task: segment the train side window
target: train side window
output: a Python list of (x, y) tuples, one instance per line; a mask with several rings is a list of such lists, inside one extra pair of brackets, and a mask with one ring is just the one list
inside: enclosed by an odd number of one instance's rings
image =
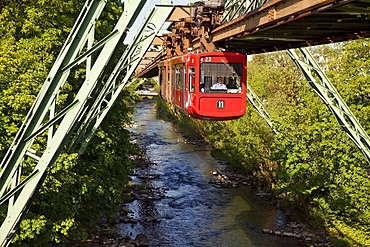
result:
[(185, 77), (186, 79), (185, 75), (186, 77), (185, 72), (185, 66), (183, 63), (182, 66), (180, 68), (180, 73), (181, 89), (183, 91), (185, 91)]
[(180, 67), (176, 67), (175, 72), (175, 78), (176, 84), (175, 88), (180, 90), (181, 88), (181, 78)]
[(189, 69), (189, 92), (194, 92), (195, 90), (195, 68), (194, 66), (190, 66)]
[(162, 76), (163, 72), (163, 67), (160, 67), (159, 70), (159, 75), (158, 73), (159, 79), (159, 84), (162, 85), (163, 81), (163, 74)]
[(171, 82), (172, 81), (171, 78), (171, 71), (170, 67), (167, 67), (167, 76), (168, 88), (173, 86)]
[(172, 66), (171, 69), (172, 74), (171, 78), (172, 80), (171, 79), (171, 84), (172, 88), (176, 88), (176, 70), (175, 66)]

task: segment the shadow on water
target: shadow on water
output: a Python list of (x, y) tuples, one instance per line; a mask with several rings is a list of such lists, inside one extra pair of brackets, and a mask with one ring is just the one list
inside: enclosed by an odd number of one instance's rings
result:
[[(151, 246), (277, 246), (306, 246), (294, 238), (287, 238), (262, 233), (262, 229), (280, 229), (284, 226), (285, 220), (284, 214), (266, 201), (254, 195), (248, 187), (243, 187), (227, 189), (215, 187), (208, 182), (212, 180), (212, 172), (223, 168), (211, 155), (209, 151), (200, 148), (195, 145), (187, 144), (170, 123), (159, 119), (156, 115), (154, 104), (154, 100), (146, 100), (136, 105), (137, 113), (134, 118), (135, 124), (130, 130), (141, 135), (143, 144), (147, 149), (148, 158), (154, 164), (145, 169), (139, 168), (135, 169), (135, 174), (161, 174), (153, 179), (141, 179), (137, 176), (133, 177), (133, 183), (145, 183), (166, 196), (159, 200), (136, 200), (126, 205), (133, 212), (129, 216), (140, 221), (129, 223), (123, 223), (119, 225), (121, 235), (134, 238), (139, 234), (143, 234), (148, 237)], [(152, 218), (159, 219), (153, 222)]]

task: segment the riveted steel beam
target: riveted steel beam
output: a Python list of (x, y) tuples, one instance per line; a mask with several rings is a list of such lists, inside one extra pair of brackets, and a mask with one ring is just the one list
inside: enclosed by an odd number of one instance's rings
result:
[[(52, 166), (67, 142), (81, 124), (91, 108), (90, 106), (98, 89), (107, 66), (111, 61), (114, 53), (126, 36), (126, 32), (137, 20), (139, 13), (145, 4), (145, 0), (136, 1), (132, 0), (126, 1), (124, 12), (111, 33), (94, 46), (92, 42), (95, 31), (95, 23), (101, 14), (106, 3), (104, 0), (87, 0), (72, 30), (59, 55), (51, 69), (40, 92), (12, 144), (1, 163), (0, 184), (0, 201), (7, 206), (8, 212), (0, 228), (0, 246), (7, 246), (10, 242), (16, 227), (30, 203), (31, 199), (46, 176), (48, 168)], [(76, 96), (67, 107), (63, 108), (57, 105), (59, 93), (69, 75), (71, 70), (86, 60), (86, 79), (82, 84)], [(42, 138), (47, 135), (47, 146), (42, 150), (35, 150), (30, 147), (37, 138)], [(29, 156), (35, 162), (33, 171), (23, 171), (23, 163)], [(93, 61), (90, 56), (98, 51), (102, 51)], [(54, 125), (58, 121), (58, 126)]]
[(300, 57), (293, 49), (288, 50), (288, 53), (295, 63), (300, 69), (311, 86), (330, 110), (331, 110), (341, 127), (348, 135), (356, 145), (363, 153), (370, 163), (370, 138), (345, 102), (329, 79), (320, 67), (309, 51), (305, 48), (300, 48), (298, 49), (303, 56)]
[[(143, 57), (146, 55), (149, 48), (158, 32), (166, 20), (173, 8), (173, 5), (156, 5), (148, 14), (142, 25), (138, 30), (136, 35), (129, 45), (126, 48), (119, 61), (110, 75), (99, 95), (87, 114), (84, 122), (78, 131), (78, 135), (74, 141), (71, 151), (79, 144), (81, 144), (78, 153), (81, 155), (85, 150), (90, 140), (117, 98), (119, 94), (125, 86), (128, 83)], [(118, 76), (124, 76), (121, 80), (117, 81)]]
[[(51, 69), (39, 94), (24, 121), (8, 151), (3, 159), (1, 163), (0, 184), (0, 198), (7, 198), (7, 195), (12, 195), (3, 204), (7, 203), (8, 208), (6, 218), (2, 223), (0, 229), (0, 246), (5, 246), (9, 244), (14, 230), (26, 208), (36, 188), (47, 168), (49, 164), (37, 167), (29, 174), (25, 174), (22, 170), (22, 164), (27, 154), (32, 153), (31, 145), (33, 144), (35, 137), (29, 138), (41, 128), (45, 119), (47, 119), (47, 115), (54, 112), (57, 97), (60, 89), (63, 85), (69, 75), (69, 71), (62, 71), (62, 68), (67, 64), (71, 63), (78, 55), (85, 45), (87, 35), (100, 15), (105, 5), (105, 1), (87, 1), (82, 10), (57, 59)], [(43, 157), (39, 157), (38, 163), (45, 161)], [(52, 113), (49, 118), (55, 118)], [(19, 179), (24, 176), (26, 179)], [(17, 193), (12, 193), (12, 191), (17, 191)]]
[(278, 133), (275, 128), (274, 129), (273, 123), (270, 119), (270, 116), (268, 112), (265, 108), (262, 102), (249, 84), (247, 84), (247, 97), (249, 101), (256, 110), (258, 113), (265, 121), (273, 131), (276, 135)]

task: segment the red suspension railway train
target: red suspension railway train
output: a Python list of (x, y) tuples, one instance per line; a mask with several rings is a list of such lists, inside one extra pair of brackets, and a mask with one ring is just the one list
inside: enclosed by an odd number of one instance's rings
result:
[(223, 52), (209, 52), (205, 53), (194, 53), (172, 58), (164, 61), (159, 64), (159, 71), (160, 93), (162, 98), (176, 107), (186, 114), (196, 119), (216, 121), (236, 119), (241, 117), (246, 112), (246, 55), (237, 53)]

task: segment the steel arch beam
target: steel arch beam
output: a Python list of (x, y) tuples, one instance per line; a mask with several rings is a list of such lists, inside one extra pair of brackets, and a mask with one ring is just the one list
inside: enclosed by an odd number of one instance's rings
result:
[[(122, 90), (127, 84), (134, 73), (140, 62), (148, 50), (158, 32), (174, 7), (171, 5), (156, 5), (148, 14), (133, 40), (126, 48), (119, 61), (106, 82), (97, 99), (89, 110), (84, 122), (79, 128), (77, 137), (73, 140), (72, 152), (80, 143), (81, 145), (78, 151), (80, 155), (84, 152), (90, 140), (117, 98)], [(119, 81), (116, 80), (120, 75), (124, 77)]]
[(357, 119), (338, 92), (325, 73), (320, 67), (312, 55), (307, 48), (299, 48), (299, 50), (303, 56), (299, 57), (295, 50), (291, 49), (287, 51), (290, 56), (298, 67), (300, 68), (306, 79), (325, 104), (332, 112), (342, 128), (348, 135), (365, 156), (368, 162), (370, 162), (370, 138)]
[[(111, 61), (112, 57), (120, 43), (124, 40), (127, 31), (135, 22), (146, 1), (142, 0), (136, 1), (131, 0), (125, 2), (125, 9), (112, 32), (94, 46), (91, 41), (94, 34), (95, 21), (99, 18), (107, 0), (87, 0), (63, 48), (51, 69), (40, 92), (13, 142), (1, 164), (0, 183), (0, 201), (4, 206), (7, 201), (7, 215), (0, 228), (0, 247), (9, 245), (15, 228), (20, 221), (37, 189), (43, 182), (48, 170), (53, 164), (74, 132), (81, 124), (91, 108), (88, 101), (92, 96), (96, 95), (97, 85), (101, 80), (106, 67)], [(58, 111), (57, 99), (61, 89), (68, 77), (71, 70), (84, 61), (87, 62), (86, 78), (73, 101), (66, 107)], [(47, 135), (47, 147), (43, 150), (33, 150), (31, 147), (35, 139), (41, 134)], [(30, 156), (35, 162), (33, 171), (26, 173), (22, 168), (24, 160)], [(93, 64), (91, 57), (94, 52), (101, 51)], [(159, 27), (164, 23), (154, 23)], [(58, 121), (58, 129), (54, 126)], [(120, 90), (114, 91), (117, 95)], [(87, 48), (85, 53), (80, 53)]]

